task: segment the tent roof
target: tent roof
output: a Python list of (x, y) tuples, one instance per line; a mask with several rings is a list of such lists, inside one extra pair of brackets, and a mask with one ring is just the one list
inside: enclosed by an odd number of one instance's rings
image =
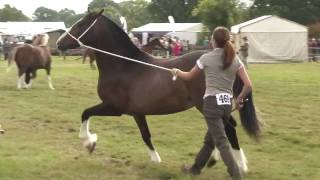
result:
[(308, 31), (307, 27), (292, 21), (273, 15), (265, 15), (242, 23), (231, 27), (231, 33), (248, 32), (306, 32)]
[(203, 27), (202, 23), (151, 23), (147, 24), (137, 28), (133, 28), (132, 31), (133, 32), (201, 32), (203, 31)]
[(241, 28), (257, 22), (265, 19), (271, 17), (271, 15), (267, 15), (263, 16), (253, 19), (250, 20), (231, 27), (231, 32), (236, 33), (240, 32), (240, 30)]
[(59, 29), (66, 29), (64, 22), (0, 22), (0, 32), (4, 34), (13, 35), (33, 35), (39, 33), (43, 33)]

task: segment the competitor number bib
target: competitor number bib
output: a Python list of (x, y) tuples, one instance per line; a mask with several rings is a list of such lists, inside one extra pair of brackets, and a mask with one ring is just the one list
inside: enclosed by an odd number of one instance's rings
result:
[(216, 94), (216, 97), (217, 105), (231, 105), (231, 100), (232, 96), (228, 93), (218, 93), (220, 94)]

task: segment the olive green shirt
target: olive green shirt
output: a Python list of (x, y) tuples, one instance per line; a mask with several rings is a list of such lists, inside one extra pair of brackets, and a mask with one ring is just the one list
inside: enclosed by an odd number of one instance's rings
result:
[(203, 55), (197, 60), (197, 64), (199, 68), (204, 70), (206, 82), (206, 89), (205, 93), (204, 98), (211, 95), (215, 95), (221, 93), (228, 93), (232, 95), (232, 91), (233, 85), (237, 72), (243, 65), (238, 56), (236, 56), (232, 63), (227, 69), (223, 70), (223, 63), (224, 49), (222, 48), (216, 48), (210, 52)]

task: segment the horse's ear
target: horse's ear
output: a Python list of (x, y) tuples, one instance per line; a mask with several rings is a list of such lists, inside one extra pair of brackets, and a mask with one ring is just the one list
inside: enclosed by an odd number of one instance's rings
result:
[(91, 13), (90, 8), (88, 5), (87, 12), (90, 13)]
[(100, 10), (100, 12), (98, 14), (98, 16), (101, 16), (104, 11), (104, 9)]

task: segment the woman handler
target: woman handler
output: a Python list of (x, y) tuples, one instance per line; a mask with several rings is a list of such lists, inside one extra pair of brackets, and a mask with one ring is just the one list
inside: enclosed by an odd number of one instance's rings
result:
[(217, 27), (213, 32), (212, 39), (213, 47), (214, 49), (210, 52), (205, 54), (198, 59), (196, 65), (188, 72), (184, 72), (178, 69), (172, 69), (172, 73), (184, 80), (189, 80), (198, 75), (203, 71), (205, 72), (206, 88), (204, 97), (203, 112), (208, 128), (208, 130), (205, 136), (204, 144), (195, 159), (194, 163), (190, 168), (186, 167), (182, 167), (184, 172), (194, 174), (200, 174), (201, 170), (205, 165), (210, 157), (215, 146), (217, 147), (232, 179), (242, 179), (241, 173), (237, 164), (232, 154), (230, 145), (225, 133), (224, 123), (229, 119), (232, 109), (231, 98), (232, 100), (232, 88), (236, 75), (239, 75), (244, 84), (244, 86), (240, 94), (235, 101), (237, 108), (242, 108), (243, 100), (252, 89), (252, 85), (247, 73), (243, 65), (239, 59), (235, 54), (235, 50), (229, 41), (230, 37), (228, 28), (222, 27)]

